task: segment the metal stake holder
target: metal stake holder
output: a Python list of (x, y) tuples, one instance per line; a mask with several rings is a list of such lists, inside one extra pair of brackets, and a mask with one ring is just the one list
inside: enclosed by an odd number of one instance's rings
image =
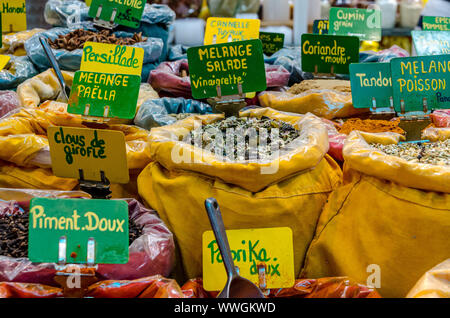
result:
[[(58, 263), (55, 267), (57, 271), (54, 280), (63, 288), (63, 294), (65, 298), (83, 298), (86, 294), (88, 287), (98, 281), (97, 277), (95, 275), (96, 270), (95, 259), (95, 238), (89, 238), (87, 245), (87, 264), (66, 264), (67, 239), (64, 235), (59, 239), (58, 252)], [(71, 280), (75, 279), (75, 283)], [(78, 278), (73, 276), (79, 276)]]
[(92, 197), (92, 199), (111, 199), (110, 181), (106, 178), (104, 171), (100, 171), (101, 179), (103, 181), (92, 181), (84, 179), (84, 173), (82, 169), (79, 169), (79, 178), (80, 176), (79, 182), (80, 190), (89, 193)]
[(400, 100), (401, 113), (397, 115), (400, 117), (400, 122), (399, 127), (406, 131), (407, 133), (406, 137), (408, 141), (412, 141), (421, 140), (421, 131), (431, 124), (431, 120), (428, 115), (432, 112), (428, 110), (428, 106), (427, 99), (423, 97), (423, 111), (406, 112), (405, 107), (406, 109), (404, 100)]
[(114, 8), (111, 16), (110, 21), (105, 21), (100, 19), (101, 14), (102, 10), (102, 6), (101, 4), (98, 8), (96, 15), (96, 16), (94, 19), (94, 25), (104, 28), (112, 30), (118, 26), (118, 24), (115, 24), (114, 21), (116, 17), (117, 13), (117, 9), (115, 8)]
[(323, 73), (318, 73), (318, 65), (315, 65), (314, 68), (314, 74), (313, 72), (314, 79), (336, 79), (336, 74), (334, 74), (334, 65), (331, 65), (330, 75)]
[(242, 84), (238, 82), (238, 95), (222, 96), (221, 89), (220, 85), (217, 86), (217, 97), (208, 99), (208, 102), (216, 113), (224, 113), (225, 117), (229, 117), (234, 116), (239, 117), (239, 113), (241, 109), (247, 106), (245, 99), (245, 95), (242, 91)]
[(382, 119), (391, 119), (395, 117), (396, 113), (394, 107), (393, 98), (391, 95), (390, 99), (390, 103), (389, 107), (377, 107), (377, 102), (376, 97), (372, 97), (372, 106), (370, 109), (371, 114), (371, 118)]

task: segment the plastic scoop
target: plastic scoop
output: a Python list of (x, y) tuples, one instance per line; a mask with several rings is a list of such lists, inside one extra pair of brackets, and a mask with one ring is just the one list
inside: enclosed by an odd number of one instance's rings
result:
[(219, 206), (215, 198), (210, 198), (205, 201), (205, 206), (221, 254), (228, 278), (225, 286), (218, 296), (218, 298), (265, 298), (263, 294), (259, 288), (249, 280), (239, 276), (233, 261), (227, 236), (225, 230)]
[(64, 98), (64, 102), (68, 102), (70, 93), (70, 89), (66, 86), (64, 78), (58, 64), (56, 59), (48, 43), (46, 38), (42, 37), (39, 37), (40, 42), (48, 59), (54, 70), (60, 84), (62, 92), (62, 97)]

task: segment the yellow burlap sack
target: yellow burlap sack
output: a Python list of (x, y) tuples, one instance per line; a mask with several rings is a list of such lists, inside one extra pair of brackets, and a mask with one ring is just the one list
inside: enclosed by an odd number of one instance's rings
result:
[[(266, 116), (289, 122), (301, 131), (301, 136), (292, 142), (279, 158), (271, 159), (279, 162), (279, 170), (271, 175), (261, 175), (261, 168), (267, 167), (268, 163), (246, 162), (225, 162), (210, 153), (180, 141), (194, 126), (194, 120), (200, 120), (204, 123), (210, 123), (221, 119), (222, 115), (210, 115), (191, 117), (168, 126), (153, 129), (150, 138), (149, 148), (153, 162), (148, 165), (138, 177), (139, 194), (148, 204), (156, 210), (177, 238), (182, 262), (187, 278), (200, 277), (202, 273), (201, 241), (203, 232), (211, 229), (203, 202), (210, 197), (216, 198), (220, 205), (226, 229), (234, 229), (288, 227), (292, 228), (294, 239), (295, 267), (297, 275), (301, 267), (306, 249), (312, 238), (317, 220), (330, 192), (339, 185), (341, 176), (340, 168), (326, 153), (328, 149), (327, 131), (319, 119), (313, 115), (301, 116), (288, 115), (269, 109), (259, 109), (241, 113), (241, 116), (261, 117)], [(200, 162), (192, 163), (174, 162), (171, 156), (172, 152), (177, 153), (183, 152), (187, 157), (193, 159), (195, 155)]]
[(450, 258), (433, 268), (424, 274), (411, 291), (408, 293), (407, 298), (450, 298)]
[[(316, 233), (307, 254), (302, 276), (312, 278), (348, 275), (361, 283), (380, 282), (379, 292), (384, 297), (405, 297), (423, 273), (450, 255), (450, 168), (446, 166), (439, 166), (411, 163), (403, 159), (385, 154), (368, 145), (373, 142), (392, 143), (400, 137), (393, 134), (375, 134), (352, 132), (344, 145), (344, 185), (333, 192), (324, 208), (317, 227)], [(377, 266), (379, 266), (379, 282), (377, 278)]]
[(343, 118), (352, 116), (368, 112), (368, 109), (357, 109), (353, 107), (351, 92), (349, 81), (335, 80), (306, 80), (296, 86), (294, 92), (265, 92), (259, 95), (259, 101), (263, 107), (270, 107), (282, 111), (304, 114), (309, 112), (326, 119)]
[[(46, 102), (39, 109), (33, 108), (24, 108), (18, 113), (0, 120), (0, 159), (13, 164), (6, 167), (2, 167), (3, 187), (12, 187), (21, 188), (28, 184), (30, 188), (39, 189), (48, 189), (71, 190), (78, 184), (75, 180), (57, 178), (51, 174), (51, 162), (47, 137), (47, 127), (53, 126), (86, 127), (79, 116), (69, 114), (65, 112), (66, 104), (54, 102)], [(125, 134), (128, 164), (131, 180), (129, 185), (111, 185), (116, 197), (126, 197), (127, 194), (137, 196), (137, 190), (136, 181), (138, 173), (151, 161), (145, 150), (149, 132), (136, 126), (113, 124), (104, 128), (121, 131)], [(41, 176), (46, 180), (40, 180)]]

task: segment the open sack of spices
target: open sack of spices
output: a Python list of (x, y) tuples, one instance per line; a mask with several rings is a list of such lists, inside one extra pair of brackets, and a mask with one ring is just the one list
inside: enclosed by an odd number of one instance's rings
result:
[[(100, 280), (131, 280), (156, 275), (169, 276), (174, 264), (174, 241), (171, 233), (165, 225), (158, 217), (156, 212), (148, 209), (134, 199), (128, 199), (129, 217), (129, 238), (130, 242), (129, 253), (129, 260), (127, 264), (99, 264), (96, 270), (96, 277)], [(0, 281), (7, 282), (38, 283), (54, 286), (58, 286), (54, 280), (55, 272), (55, 264), (45, 263), (31, 263), (27, 257), (28, 249), (28, 214), (29, 202), (25, 202), (24, 207), (15, 201), (0, 201)]]
[[(0, 166), (0, 187), (64, 190), (71, 190), (77, 187), (78, 181), (73, 179), (60, 178), (53, 175), (51, 168), (51, 161), (47, 137), (47, 127), (52, 126), (87, 127), (80, 115), (73, 115), (66, 112), (67, 104), (49, 101), (43, 104), (38, 108), (24, 108), (19, 112), (8, 117), (0, 119), (0, 160), (4, 160)], [(130, 172), (130, 183), (126, 185), (111, 184), (111, 189), (114, 197), (137, 197), (136, 181), (137, 175), (151, 160), (145, 150), (149, 133), (147, 130), (134, 126), (119, 124), (109, 124), (106, 129), (122, 131), (125, 136), (128, 165)]]
[[(188, 61), (185, 59), (181, 59), (173, 62), (163, 62), (155, 69), (150, 73), (149, 82), (155, 90), (157, 90), (162, 96), (173, 97), (182, 97), (192, 99), (191, 85), (189, 75), (189, 70)], [(265, 65), (267, 86), (269, 88), (283, 87), (287, 85), (289, 81), (290, 74), (283, 66)]]
[[(39, 40), (39, 37), (47, 38), (57, 61), (62, 70), (73, 71), (78, 71), (80, 67), (84, 44), (88, 41), (130, 46), (144, 48), (144, 64), (152, 63), (158, 60), (162, 54), (163, 46), (162, 40), (158, 38), (145, 37), (140, 33), (130, 33), (121, 31), (112, 33), (110, 30), (103, 30), (99, 31), (92, 27), (81, 29), (55, 28), (35, 35), (25, 42), (25, 47), (28, 56), (41, 72), (51, 66)], [(146, 79), (147, 74), (143, 74)]]
[(268, 91), (260, 94), (259, 99), (261, 106), (268, 107), (282, 111), (304, 114), (310, 112), (317, 116), (329, 119), (350, 117), (356, 115), (368, 113), (370, 109), (357, 109), (353, 107), (350, 83), (350, 81), (340, 80), (305, 80), (300, 83), (293, 86), (286, 92), (274, 92)]
[(350, 134), (344, 145), (344, 185), (331, 194), (319, 220), (315, 236), (308, 251), (301, 277), (317, 277), (345, 275), (365, 283), (371, 265), (376, 263), (381, 274), (381, 287), (378, 292), (384, 297), (405, 297), (408, 292), (425, 272), (448, 257), (450, 242), (448, 238), (450, 234), (450, 139), (441, 142), (411, 143), (399, 143), (400, 135), (395, 133), (366, 133), (355, 131)]
[(385, 132), (396, 133), (400, 135), (400, 139), (405, 140), (406, 131), (399, 127), (400, 122), (400, 118), (395, 118), (390, 121), (386, 120), (350, 118), (341, 123), (331, 121), (326, 119), (322, 119), (327, 127), (329, 138), (330, 148), (328, 153), (336, 160), (343, 162), (344, 160), (342, 150), (347, 136), (353, 131), (359, 131), (373, 133), (378, 133)]
[[(294, 286), (290, 288), (277, 289), (273, 289), (266, 291), (266, 297), (269, 298), (381, 298), (375, 288), (370, 287), (357, 283), (346, 277), (335, 277), (331, 278), (309, 279), (300, 279), (296, 280)], [(216, 298), (219, 292), (209, 292), (204, 290), (202, 279), (191, 279), (182, 286), (183, 292), (187, 298)]]
[[(158, 213), (174, 234), (181, 254), (181, 261), (187, 278), (201, 277), (202, 271), (201, 245), (203, 232), (210, 230), (210, 225), (203, 202), (210, 197), (216, 198), (221, 208), (226, 229), (242, 229), (276, 227), (290, 227), (293, 232), (294, 243), (295, 273), (299, 273), (307, 247), (311, 241), (319, 215), (330, 193), (340, 184), (341, 172), (335, 161), (326, 155), (328, 148), (328, 138), (326, 129), (319, 118), (312, 115), (289, 115), (270, 109), (259, 108), (241, 112), (239, 118), (232, 117), (224, 119), (223, 115), (193, 116), (170, 125), (152, 129), (149, 139), (148, 151), (152, 161), (138, 177), (138, 188), (140, 196)], [(267, 129), (269, 136), (273, 131), (275, 135), (279, 131), (278, 142), (274, 141), (260, 147), (255, 158), (255, 147), (249, 147), (249, 142), (241, 140), (254, 129), (260, 131)], [(223, 139), (218, 132), (225, 136), (227, 128), (235, 142), (231, 145), (232, 153), (224, 151)], [(209, 135), (210, 129), (217, 134), (217, 139)], [(272, 152), (278, 144), (280, 150)]]

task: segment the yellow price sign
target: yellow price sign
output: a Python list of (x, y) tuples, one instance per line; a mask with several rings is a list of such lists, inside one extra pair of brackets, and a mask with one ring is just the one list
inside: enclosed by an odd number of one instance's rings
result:
[(86, 42), (83, 48), (83, 51), (81, 63), (81, 71), (90, 72), (116, 74), (137, 75), (141, 76), (144, 56), (144, 49), (136, 47), (118, 45), (92, 42)]
[[(265, 265), (266, 269), (265, 273), (267, 289), (278, 288), (291, 288), (295, 283), (293, 239), (292, 229), (288, 228), (267, 228), (265, 229), (256, 229), (230, 230), (226, 231), (228, 238), (234, 263), (239, 269), (239, 274), (243, 277), (248, 279), (257, 285), (259, 285), (258, 265)], [(223, 264), (221, 255), (214, 235), (212, 231), (207, 231), (203, 233), (202, 249), (203, 257), (203, 281), (205, 290), (210, 291), (218, 291), (222, 290), (226, 283), (227, 279), (226, 271)]]
[(93, 129), (69, 127), (57, 127), (49, 127), (47, 131), (53, 172), (57, 177), (81, 179), (80, 170), (81, 168), (84, 180), (97, 181), (101, 181), (101, 172), (102, 170), (110, 182), (115, 183), (125, 184), (129, 182), (129, 173), (127, 163), (126, 147), (124, 134), (120, 131), (116, 131)]
[(0, 55), (0, 70), (3, 70), (9, 62), (11, 58), (10, 56), (6, 55)]
[(1, 13), (2, 31), (4, 34), (9, 33), (22, 31), (27, 30), (26, 13), (26, 0), (0, 0), (1, 9)]
[(92, 1), (93, 0), (85, 0), (86, 5), (89, 6), (91, 5)]
[(221, 44), (230, 42), (250, 40), (255, 39), (259, 39), (260, 21), (259, 19), (246, 19), (224, 18), (210, 17), (207, 21), (204, 41), (204, 45)]

